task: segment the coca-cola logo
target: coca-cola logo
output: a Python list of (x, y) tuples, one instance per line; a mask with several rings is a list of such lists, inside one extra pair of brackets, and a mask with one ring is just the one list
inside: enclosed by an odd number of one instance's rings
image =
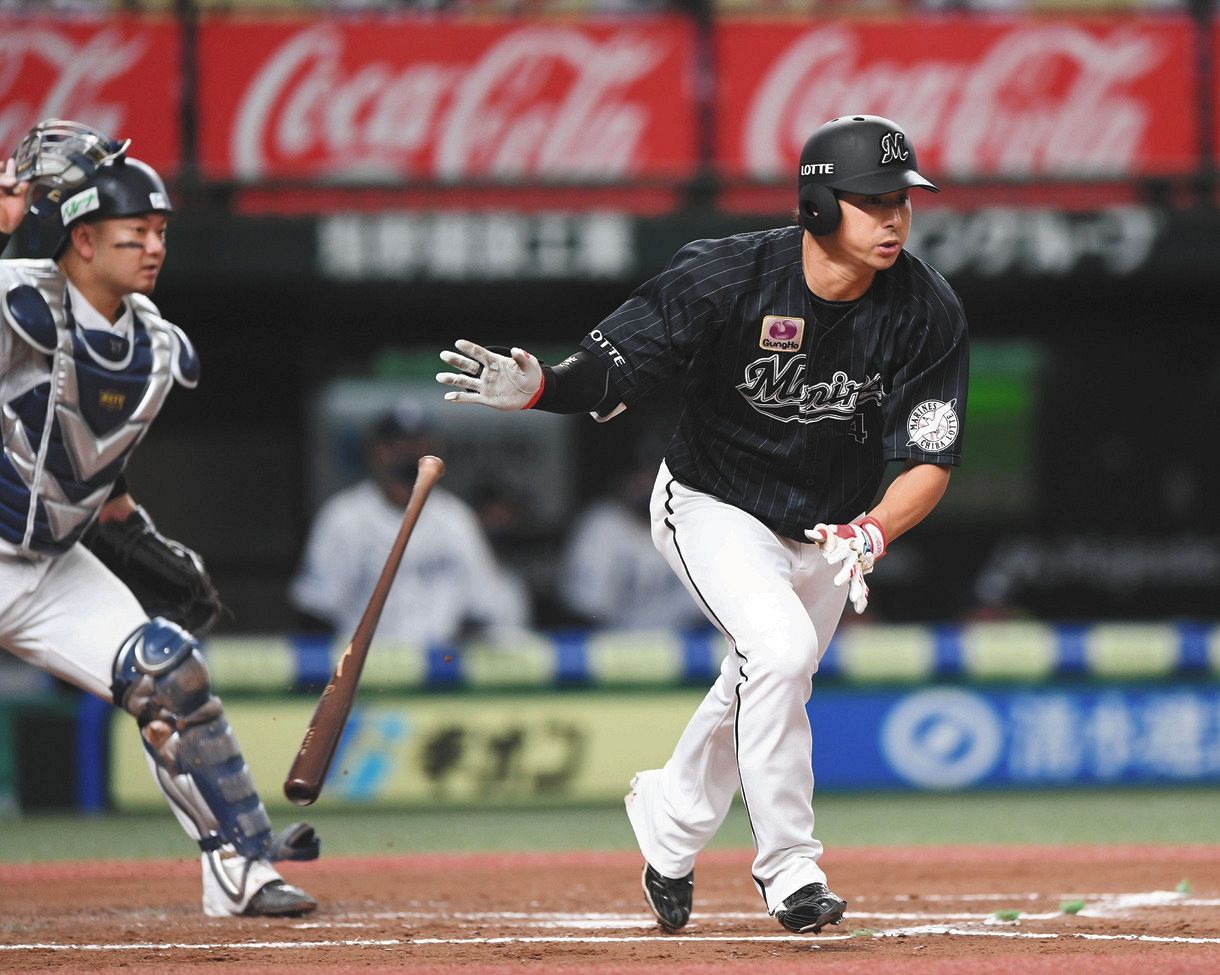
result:
[(875, 114), (894, 119), (906, 129), (924, 167), (964, 175), (1023, 175), (1045, 173), (1081, 176), (1124, 174), (1136, 162), (1156, 107), (1130, 90), (1170, 57), (1171, 47), (1152, 33), (1122, 28), (1098, 35), (1066, 21), (1051, 24), (1017, 26), (990, 37), (974, 52), (952, 60), (929, 56), (901, 63), (872, 55), (865, 31), (838, 25), (809, 31), (786, 48), (759, 83), (748, 105), (741, 135), (745, 168), (751, 176), (768, 180), (784, 175), (787, 160), (798, 159), (803, 142), (816, 127), (846, 111)]
[(653, 107), (628, 90), (651, 72), (667, 53), (663, 41), (629, 29), (600, 38), (575, 27), (533, 26), (507, 32), (472, 60), (457, 62), (420, 59), (400, 64), (360, 57), (357, 36), (332, 23), (301, 30), (276, 47), (259, 67), (239, 99), (229, 150), (238, 176), (253, 180), (277, 170), (394, 179), (413, 174), (443, 180), (537, 176), (611, 180), (630, 174), (644, 156)]
[(146, 51), (150, 39), (138, 34), (126, 38), (119, 29), (103, 28), (75, 42), (69, 34), (52, 26), (20, 26), (8, 20), (0, 31), (0, 153), (12, 153), (26, 132), (42, 119), (53, 117), (75, 119), (110, 134), (125, 132), (125, 105), (103, 94), (105, 87), (133, 69)]

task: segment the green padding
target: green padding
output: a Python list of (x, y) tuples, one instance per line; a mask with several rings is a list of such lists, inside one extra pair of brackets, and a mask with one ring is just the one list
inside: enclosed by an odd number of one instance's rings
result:
[[(399, 689), (423, 686), (426, 671), (424, 654), (416, 647), (393, 644), (381, 644), (374, 642), (367, 653), (360, 683), (361, 689), (366, 691)], [(347, 644), (343, 643), (332, 648), (331, 659), (332, 671)]]
[(1127, 624), (1123, 625), (1098, 625), (1086, 635), (1085, 650), (1087, 669), (1096, 676), (1120, 678), (1169, 676), (1175, 668), (1178, 660), (1178, 635), (1171, 627)]
[(555, 675), (555, 656), (550, 639), (540, 634), (522, 633), (513, 646), (507, 646), (478, 643), (467, 645), (462, 652), (462, 670), (468, 686), (475, 688), (496, 688), (528, 685), (546, 686), (552, 683)]
[(1039, 680), (1052, 675), (1057, 665), (1056, 635), (1052, 627), (1039, 623), (1019, 621), (969, 625), (963, 628), (961, 635), (963, 671), (965, 675), (978, 680)]
[(594, 683), (630, 683), (634, 682), (662, 684), (673, 683), (681, 679), (683, 674), (682, 643), (680, 634), (670, 631), (622, 631), (591, 635), (588, 646), (589, 673)]
[[(938, 661), (936, 630), (922, 625), (843, 624), (835, 638), (821, 678), (856, 683), (921, 683), (933, 677), (985, 680), (1049, 680), (1059, 671), (1062, 650), (1079, 646), (1084, 659), (1068, 661), (1072, 668), (1083, 663), (1083, 674), (1105, 679), (1172, 676), (1182, 664), (1183, 635), (1175, 624), (1099, 624), (1072, 630), (1031, 621), (1000, 621), (966, 624), (959, 630), (960, 668), (953, 652)], [(571, 650), (569, 673), (595, 686), (650, 685), (660, 688), (672, 687), (685, 679), (685, 654), (681, 635), (667, 631), (598, 631), (562, 636)], [(560, 658), (560, 640), (545, 633), (522, 631), (496, 643), (470, 642), (456, 652), (464, 687), (477, 689), (550, 688), (555, 684)], [(210, 640), (204, 645), (220, 693), (291, 691), (297, 671), (296, 649), (288, 638), (223, 637)], [(429, 658), (422, 647), (374, 643), (366, 661), (361, 685), (363, 690), (399, 692), (427, 687)], [(1201, 637), (1211, 671), (1220, 675), (1220, 626), (1211, 626)], [(344, 646), (338, 643), (330, 649), (327, 677)], [(722, 639), (713, 645), (721, 654), (729, 649)]]
[(281, 691), (292, 687), (296, 668), (296, 654), (291, 640), (284, 638), (250, 637), (217, 637), (207, 641), (204, 646), (204, 654), (208, 662), (214, 686), (222, 690), (231, 689), (269, 691)]
[(853, 625), (839, 633), (834, 640), (838, 669), (849, 680), (863, 682), (922, 681), (933, 677), (935, 661), (933, 632), (929, 628), (913, 626), (869, 626)]

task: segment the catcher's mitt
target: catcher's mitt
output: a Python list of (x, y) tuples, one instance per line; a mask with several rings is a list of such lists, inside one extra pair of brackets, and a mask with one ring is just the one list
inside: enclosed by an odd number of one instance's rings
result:
[(143, 508), (138, 506), (126, 520), (99, 522), (87, 537), (86, 543), (98, 558), (129, 587), (149, 616), (161, 616), (182, 626), (196, 635), (202, 635), (211, 629), (224, 611), (224, 607), (198, 553), (160, 534)]

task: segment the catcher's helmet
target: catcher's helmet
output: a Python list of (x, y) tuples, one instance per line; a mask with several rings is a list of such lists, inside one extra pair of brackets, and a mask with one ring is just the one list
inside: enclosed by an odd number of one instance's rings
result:
[(820, 126), (807, 140), (802, 150), (798, 175), (798, 207), (801, 224), (814, 235), (823, 236), (834, 232), (840, 223), (839, 192), (877, 195), (918, 186), (938, 193), (938, 188), (918, 173), (915, 152), (902, 128), (894, 122), (878, 116), (855, 115), (836, 118)]
[(140, 215), (153, 212), (170, 213), (174, 210), (163, 180), (151, 167), (139, 160), (120, 154), (80, 182), (69, 187), (35, 187), (35, 199), (29, 208), (36, 225), (30, 230), (40, 238), (37, 245), (51, 256), (58, 257), (67, 246), (72, 228), (80, 222)]

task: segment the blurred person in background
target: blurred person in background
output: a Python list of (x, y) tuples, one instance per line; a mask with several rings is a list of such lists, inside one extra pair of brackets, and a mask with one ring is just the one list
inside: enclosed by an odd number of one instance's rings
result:
[[(807, 139), (796, 168), (797, 225), (689, 244), (585, 337), (578, 352), (551, 368), (521, 348), (489, 349), (461, 338), (440, 359), (456, 371), (437, 374), (450, 402), (567, 413), (591, 412), (602, 421), (643, 404), (656, 388), (680, 389), (684, 407), (654, 484), (651, 512), (654, 543), (731, 646), (717, 680), (691, 719), (664, 768), (637, 772), (625, 802), (645, 862), (642, 881), (647, 902), (664, 930), (678, 931), (690, 920), (696, 856), (718, 831), (739, 788), (756, 845), (752, 877), (769, 911), (787, 931), (815, 933), (842, 920), (847, 903), (828, 888), (813, 830), (811, 732), (806, 708), (815, 674), (848, 600), (859, 614), (868, 606), (867, 575), (892, 541), (918, 524), (938, 505), (961, 454), (968, 371), (967, 326), (960, 300), (938, 271), (905, 251), (912, 217), (911, 189), (938, 189), (918, 172), (914, 148), (892, 120), (865, 115), (836, 117)], [(903, 462), (901, 471), (882, 492), (886, 463)]]
[(28, 663), (127, 711), (135, 718), (156, 784), (201, 852), (203, 911), (210, 916), (296, 916), (317, 906), (310, 894), (283, 881), (272, 860), (314, 858), (319, 848), (311, 826), (296, 824), (276, 838), (232, 729), (211, 687), (209, 670), (195, 634), (206, 632), (220, 614), (220, 600), (197, 553), (161, 535), (128, 491), (123, 469), (175, 384), (192, 389), (199, 380), (200, 364), (188, 337), (150, 301), (166, 256), (166, 228), (173, 208), (163, 180), (152, 168), (127, 154), (128, 145), (78, 123), (50, 118), (32, 129), (0, 174), (0, 247), (32, 214), (51, 258), (0, 261), (0, 396), (4, 444), (0, 453), (0, 645)]
[(652, 542), (650, 504), (657, 463), (638, 463), (614, 476), (612, 493), (591, 503), (575, 517), (561, 562), (558, 587), (564, 607), (576, 620), (593, 627), (689, 629), (708, 625), (702, 610), (663, 559)]
[[(302, 616), (302, 624), (348, 638), (355, 632), (396, 537), (417, 476), (419, 458), (438, 451), (431, 421), (420, 402), (405, 397), (366, 431), (365, 454), (369, 477), (335, 494), (322, 505), (314, 518), (299, 571), (290, 585), (290, 601)], [(471, 505), (440, 486), (432, 491), (414, 529), (376, 629), (376, 641), (414, 646), (451, 645), (477, 632), (493, 638), (507, 638), (530, 622), (529, 594), (519, 580), (500, 566)]]

